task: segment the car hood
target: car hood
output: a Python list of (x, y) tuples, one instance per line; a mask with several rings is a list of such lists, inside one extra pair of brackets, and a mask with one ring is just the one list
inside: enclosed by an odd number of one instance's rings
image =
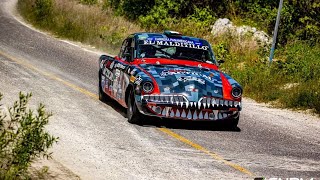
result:
[(182, 94), (187, 97), (189, 101), (197, 101), (201, 98), (207, 96), (212, 97), (223, 98), (223, 90), (221, 76), (221, 72), (217, 70), (207, 68), (187, 66), (181, 65), (166, 65), (144, 64), (139, 65), (150, 74), (155, 80), (159, 88), (161, 94)]

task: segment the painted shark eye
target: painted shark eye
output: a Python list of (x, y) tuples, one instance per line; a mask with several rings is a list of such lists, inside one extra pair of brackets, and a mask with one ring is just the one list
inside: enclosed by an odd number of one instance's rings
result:
[(238, 87), (234, 87), (232, 90), (232, 95), (234, 98), (238, 98), (241, 97), (242, 93), (242, 90)]
[(142, 88), (145, 93), (151, 93), (154, 89), (154, 87), (152, 83), (148, 81), (144, 83), (143, 82)]

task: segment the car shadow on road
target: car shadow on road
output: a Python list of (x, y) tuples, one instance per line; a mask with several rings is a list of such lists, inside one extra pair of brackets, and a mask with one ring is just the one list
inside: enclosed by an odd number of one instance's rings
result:
[[(234, 128), (230, 128), (225, 126), (221, 123), (216, 122), (204, 121), (197, 121), (181, 120), (173, 119), (161, 118), (145, 116), (142, 123), (137, 125), (144, 127), (154, 127), (159, 128), (178, 129), (193, 130), (214, 131), (222, 131), (237, 132), (241, 132), (241, 129), (238, 127)], [(115, 101), (111, 100), (107, 102), (104, 102), (105, 104), (111, 107), (125, 118), (126, 118), (126, 108), (123, 107)]]
[(107, 101), (102, 101), (102, 103), (103, 103), (114, 109), (116, 111), (122, 116), (125, 118), (126, 118), (126, 108), (122, 107), (119, 103), (112, 99), (107, 99)]
[(151, 117), (144, 121), (140, 126), (148, 127), (152, 126), (153, 127), (161, 128), (174, 129), (196, 130), (211, 131), (224, 131), (237, 132), (241, 132), (241, 130), (239, 127), (233, 128), (227, 127), (221, 123), (216, 122), (204, 121), (197, 121), (181, 120), (173, 119), (161, 118)]

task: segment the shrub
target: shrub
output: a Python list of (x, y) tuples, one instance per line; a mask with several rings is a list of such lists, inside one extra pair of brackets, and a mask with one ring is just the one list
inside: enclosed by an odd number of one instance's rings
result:
[[(26, 94), (20, 93), (18, 101), (14, 102), (13, 106), (9, 108), (9, 116), (7, 116), (4, 109), (0, 109), (0, 179), (24, 179), (29, 177), (27, 171), (32, 160), (36, 157), (42, 156), (47, 158), (51, 156), (48, 150), (58, 139), (45, 131), (45, 127), (48, 123), (51, 113), (46, 112), (44, 105), (40, 104), (37, 110), (37, 113), (27, 107), (28, 102), (32, 94)], [(0, 93), (0, 100), (2, 99), (2, 95)]]
[(288, 76), (292, 77), (295, 81), (299, 82), (303, 82), (315, 79), (320, 79), (319, 77), (320, 71), (320, 64), (319, 60), (320, 56), (320, 45), (312, 46), (310, 46), (310, 44), (303, 41), (295, 41), (297, 42), (290, 43), (285, 50), (286, 54), (286, 58), (284, 62), (281, 67), (286, 76)]
[(80, 3), (88, 5), (93, 5), (98, 3), (98, 0), (79, 0)]
[(155, 1), (153, 0), (127, 0), (123, 2), (123, 11), (125, 16), (130, 19), (133, 20), (137, 19), (140, 16), (145, 16), (149, 11), (155, 4)]
[(281, 101), (284, 105), (288, 107), (293, 108), (305, 109), (306, 107), (311, 109), (311, 108), (315, 110), (316, 113), (320, 114), (320, 100), (319, 102), (320, 96), (320, 81), (318, 80), (312, 80), (314, 81), (309, 81), (305, 83), (301, 83), (297, 86), (287, 90), (286, 95), (288, 96), (281, 97)]
[(171, 25), (176, 23), (178, 21), (177, 20), (174, 16), (175, 13), (176, 15), (179, 11), (179, 5), (177, 2), (169, 0), (165, 0), (161, 1), (157, 1), (155, 6), (144, 16), (144, 15), (139, 16), (139, 21), (142, 27), (149, 29), (156, 29), (154, 30), (166, 29), (170, 28)]
[(37, 20), (37, 21), (42, 22), (46, 22), (49, 18), (49, 16), (51, 16), (53, 8), (53, 1), (51, 0), (35, 0), (35, 16)]

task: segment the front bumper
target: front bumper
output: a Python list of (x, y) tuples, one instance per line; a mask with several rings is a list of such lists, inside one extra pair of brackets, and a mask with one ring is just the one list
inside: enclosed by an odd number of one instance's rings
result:
[(190, 102), (185, 96), (181, 95), (144, 95), (136, 98), (138, 108), (142, 114), (150, 116), (155, 116), (163, 118), (168, 118), (188, 120), (211, 121), (216, 120), (231, 119), (238, 115), (241, 110), (241, 102), (237, 101), (233, 101), (221, 99), (213, 97), (204, 97), (200, 98), (197, 102)]

